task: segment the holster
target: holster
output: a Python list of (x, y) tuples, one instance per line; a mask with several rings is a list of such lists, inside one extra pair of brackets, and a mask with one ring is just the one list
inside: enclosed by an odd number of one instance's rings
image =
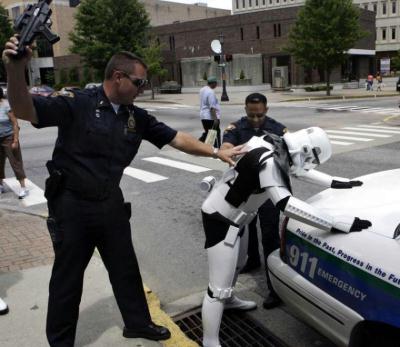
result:
[(51, 160), (46, 163), (46, 166), (49, 172), (50, 176), (46, 179), (45, 184), (45, 190), (44, 194), (47, 200), (51, 200), (54, 199), (59, 192), (62, 186), (64, 178), (61, 170), (55, 168), (54, 164)]

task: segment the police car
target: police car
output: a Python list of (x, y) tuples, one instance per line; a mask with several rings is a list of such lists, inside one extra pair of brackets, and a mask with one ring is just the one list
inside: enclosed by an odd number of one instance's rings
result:
[(294, 313), (339, 346), (376, 346), (389, 347), (400, 346), (400, 168), (367, 175), (359, 178), (364, 184), (358, 188), (338, 190), (328, 189), (312, 197), (308, 202), (333, 215), (352, 215), (372, 221), (372, 227), (362, 231), (347, 234), (322, 231), (291, 219), (285, 219), (281, 231), (281, 249), (272, 253), (268, 259), (268, 267), (274, 289)]

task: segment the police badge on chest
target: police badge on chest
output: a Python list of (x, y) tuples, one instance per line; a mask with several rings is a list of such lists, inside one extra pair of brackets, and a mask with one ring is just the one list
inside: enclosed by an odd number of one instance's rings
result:
[(135, 120), (133, 111), (129, 110), (129, 116), (127, 122), (126, 131), (129, 132), (136, 132), (136, 122)]

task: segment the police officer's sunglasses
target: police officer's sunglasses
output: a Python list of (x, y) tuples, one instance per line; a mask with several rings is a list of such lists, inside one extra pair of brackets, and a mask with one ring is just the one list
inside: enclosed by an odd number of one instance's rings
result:
[(148, 84), (148, 80), (144, 79), (141, 79), (133, 78), (127, 73), (123, 71), (119, 70), (114, 70), (118, 72), (119, 72), (125, 77), (130, 80), (131, 83), (138, 88), (143, 88)]

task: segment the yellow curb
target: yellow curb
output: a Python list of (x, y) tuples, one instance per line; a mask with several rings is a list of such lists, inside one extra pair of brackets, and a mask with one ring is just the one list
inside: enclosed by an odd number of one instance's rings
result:
[(145, 284), (144, 287), (148, 304), (152, 318), (155, 323), (166, 327), (170, 330), (171, 334), (171, 338), (165, 341), (160, 341), (164, 347), (199, 347), (199, 345), (193, 341), (188, 338), (165, 312), (161, 310), (160, 305), (160, 301), (156, 295)]

